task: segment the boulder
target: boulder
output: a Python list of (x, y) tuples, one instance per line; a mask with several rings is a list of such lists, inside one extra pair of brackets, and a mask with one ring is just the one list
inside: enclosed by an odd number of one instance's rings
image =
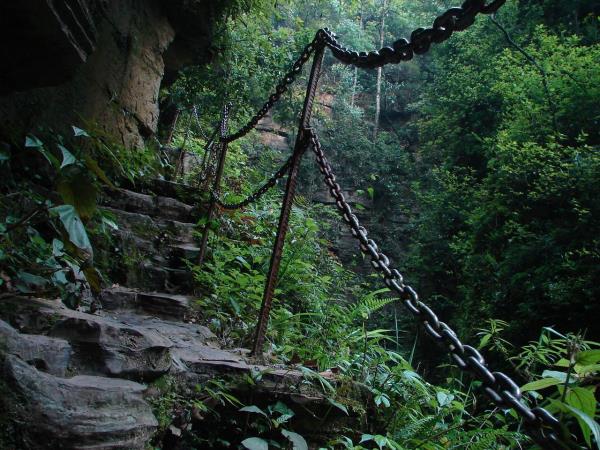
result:
[(143, 399), (144, 385), (125, 380), (90, 376), (78, 376), (71, 378), (61, 378), (38, 371), (16, 356), (7, 355), (2, 368), (3, 376), (14, 394), (20, 399), (18, 410), (23, 420), (27, 425), (23, 431), (25, 448), (32, 450), (53, 448), (94, 450), (121, 449), (144, 450), (157, 427), (157, 422), (150, 407)]

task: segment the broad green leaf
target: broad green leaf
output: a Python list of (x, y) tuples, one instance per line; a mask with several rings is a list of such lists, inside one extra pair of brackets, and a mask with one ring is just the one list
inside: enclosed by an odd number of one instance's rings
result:
[(64, 227), (68, 234), (70, 240), (73, 244), (81, 249), (88, 251), (90, 254), (93, 252), (91, 244), (84, 226), (80, 218), (75, 209), (72, 205), (61, 205), (50, 209), (51, 213), (56, 213), (59, 217)]
[(593, 390), (581, 387), (574, 387), (568, 389), (565, 398), (565, 402), (570, 405), (580, 410), (591, 417), (595, 417), (596, 405), (596, 401)]
[(98, 191), (92, 179), (85, 172), (77, 171), (70, 176), (61, 176), (57, 183), (57, 190), (66, 204), (73, 205), (80, 216), (85, 219), (90, 218), (95, 212), (97, 208), (97, 201)]
[(60, 167), (61, 169), (69, 165), (73, 164), (77, 162), (77, 160), (73, 154), (67, 149), (63, 146), (62, 145), (58, 145), (58, 146), (62, 153), (62, 157), (63, 159)]
[(521, 387), (521, 391), (525, 392), (526, 391), (534, 391), (544, 389), (548, 387), (558, 385), (564, 383), (564, 381), (553, 377), (545, 378), (535, 381), (528, 383)]
[(74, 132), (74, 136), (78, 137), (81, 136), (86, 137), (90, 137), (88, 133), (84, 130), (75, 126), (72, 126), (73, 132)]
[(589, 365), (594, 364), (600, 362), (600, 349), (595, 350), (591, 350), (583, 351), (577, 354), (576, 361), (579, 365)]
[(581, 366), (576, 366), (576, 372), (579, 374), (588, 374), (598, 372), (600, 372), (600, 364), (591, 364), (593, 365)]
[(256, 437), (252, 437), (244, 440), (241, 443), (244, 447), (250, 450), (268, 450), (268, 442), (263, 439)]
[(283, 429), (282, 428), (282, 433), (293, 445), (294, 450), (308, 450), (308, 446), (306, 441), (300, 434)]
[[(590, 442), (589, 432), (592, 433), (596, 442), (596, 446), (597, 450), (600, 442), (600, 425), (591, 417), (580, 410), (569, 405), (565, 404), (564, 407), (572, 413), (576, 417), (578, 421), (586, 439), (587, 444), (591, 447), (591, 440)], [(588, 431), (586, 432), (586, 426)]]
[(263, 410), (258, 407), (254, 405), (250, 405), (239, 409), (240, 412), (245, 412), (259, 414), (267, 418), (268, 418), (268, 416)]

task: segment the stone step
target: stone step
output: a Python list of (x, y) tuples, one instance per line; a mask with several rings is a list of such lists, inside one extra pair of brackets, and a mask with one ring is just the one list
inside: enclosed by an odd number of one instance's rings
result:
[(140, 308), (149, 313), (164, 317), (173, 318), (179, 320), (183, 320), (190, 309), (190, 305), (195, 299), (194, 297), (181, 295), (161, 293), (151, 293), (145, 292), (137, 294), (137, 300)]
[(175, 244), (169, 246), (170, 250), (170, 260), (173, 268), (185, 269), (188, 267), (187, 263), (188, 261), (193, 264), (197, 264), (200, 252), (200, 248), (195, 245), (191, 244)]
[(101, 209), (113, 215), (117, 224), (120, 232), (127, 231), (134, 235), (139, 239), (143, 239), (149, 242), (160, 244), (162, 240), (176, 243), (191, 244), (195, 242), (194, 233), (196, 226), (193, 222), (182, 222), (177, 220), (161, 218), (154, 218), (147, 214), (132, 212), (104, 205)]
[(141, 292), (135, 289), (119, 286), (103, 289), (101, 296), (101, 302), (104, 310), (117, 312), (139, 310), (158, 317), (182, 321), (188, 313), (190, 309), (190, 305), (197, 299), (193, 296), (179, 295), (160, 292)]
[(102, 204), (117, 209), (132, 213), (138, 213), (156, 217), (184, 222), (193, 220), (193, 206), (189, 205), (171, 197), (159, 196), (145, 194), (125, 189), (119, 188), (108, 191), (106, 196), (102, 200)]
[(23, 332), (31, 334), (42, 334), (67, 341), (73, 350), (68, 366), (68, 372), (77, 374), (94, 375), (101, 375), (139, 380), (152, 380), (168, 372), (172, 365), (170, 349), (174, 345), (170, 340), (153, 330), (126, 324), (111, 317), (85, 313), (68, 309), (59, 301), (12, 297), (2, 300), (2, 318)]
[(171, 294), (188, 294), (194, 291), (194, 276), (192, 272), (186, 269), (180, 269), (163, 266), (158, 266), (151, 262), (145, 261), (134, 268), (129, 270), (123, 283), (129, 287), (141, 290), (164, 292)]
[(2, 375), (12, 394), (19, 398), (16, 414), (19, 421), (28, 425), (22, 431), (26, 436), (28, 444), (27, 448), (54, 448), (98, 450), (103, 449), (143, 450), (156, 430), (158, 423), (149, 404), (143, 398), (146, 386), (132, 381), (94, 376), (77, 376), (70, 378), (64, 378), (41, 372), (18, 357), (9, 353), (3, 360)]

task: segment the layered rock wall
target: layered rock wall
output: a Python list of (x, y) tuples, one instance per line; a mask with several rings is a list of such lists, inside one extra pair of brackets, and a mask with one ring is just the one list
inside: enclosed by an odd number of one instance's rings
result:
[[(176, 72), (187, 64), (200, 62), (207, 57), (212, 27), (218, 12), (210, 1), (180, 2), (176, 1), (142, 0), (26, 0), (19, 2), (6, 2), (0, 6), (0, 54), (4, 67), (0, 77), (0, 139), (20, 143), (24, 134), (40, 126), (50, 127), (67, 135), (71, 125), (100, 132), (111, 140), (129, 148), (142, 146), (154, 137), (157, 130), (159, 110), (158, 96), (165, 72), (165, 58), (171, 61), (170, 78), (174, 79)], [(192, 20), (199, 24), (195, 30), (189, 26)]]

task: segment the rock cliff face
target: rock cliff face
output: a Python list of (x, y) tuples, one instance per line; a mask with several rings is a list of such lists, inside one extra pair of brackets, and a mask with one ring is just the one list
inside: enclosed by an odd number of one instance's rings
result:
[(158, 94), (165, 72), (173, 79), (179, 69), (191, 63), (206, 61), (213, 25), (219, 13), (218, 2), (207, 1), (125, 0), (120, 1), (94, 0), (25, 0), (18, 2), (3, 2), (0, 7), (0, 56), (4, 62), (0, 80), (0, 138), (21, 141), (22, 135), (38, 125), (49, 126), (60, 132), (71, 125), (97, 129), (128, 148), (141, 146), (156, 133), (158, 121)]

